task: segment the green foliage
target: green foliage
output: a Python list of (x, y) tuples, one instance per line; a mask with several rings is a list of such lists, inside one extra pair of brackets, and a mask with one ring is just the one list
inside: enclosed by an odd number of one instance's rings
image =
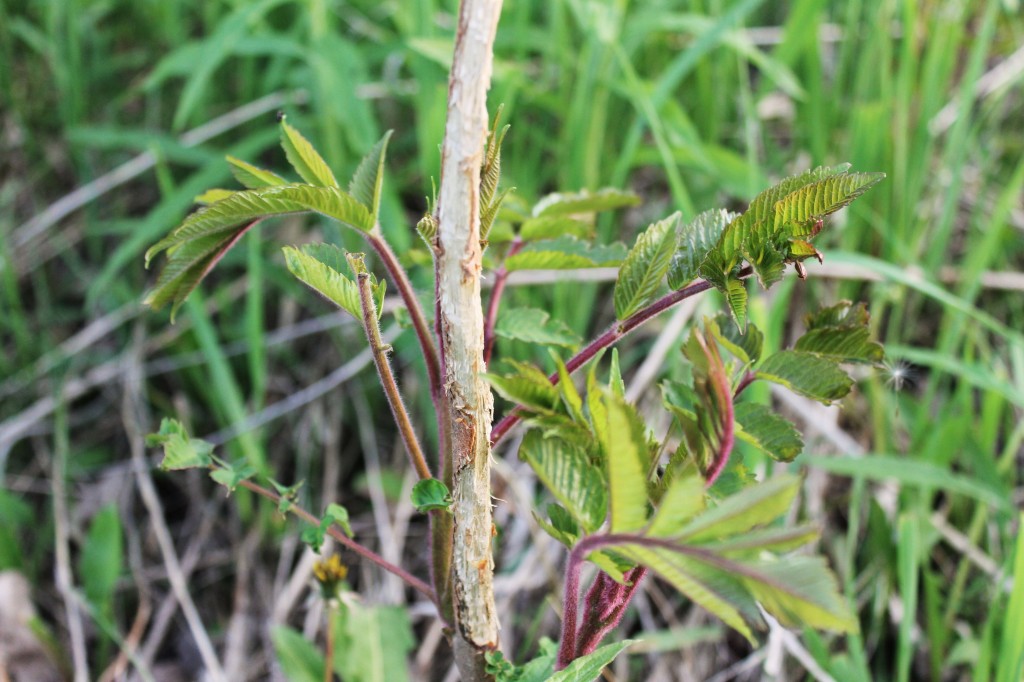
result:
[(530, 243), (518, 253), (506, 259), (505, 266), (508, 271), (536, 269), (570, 269), (591, 268), (620, 265), (627, 251), (621, 243), (608, 245), (593, 245), (568, 235), (556, 238)]
[(784, 350), (765, 358), (758, 366), (756, 374), (758, 378), (782, 385), (800, 394), (828, 405), (848, 394), (853, 385), (853, 380), (834, 362), (812, 353), (792, 350)]
[(564, 323), (551, 317), (546, 311), (534, 308), (507, 308), (500, 312), (494, 330), (496, 335), (504, 338), (522, 341), (529, 343), (558, 346), (575, 349), (580, 345), (581, 339)]
[(278, 662), (285, 677), (291, 682), (323, 682), (325, 665), (323, 656), (312, 643), (299, 632), (286, 626), (278, 625), (271, 628), (271, 638)]
[[(544, 437), (538, 430), (532, 430), (525, 437), (519, 451), (520, 458), (529, 463), (543, 483), (563, 506), (555, 508), (566, 513), (588, 533), (595, 532), (605, 521), (608, 504), (605, 482), (600, 470), (592, 465), (591, 456), (587, 451), (572, 441), (555, 437)], [(563, 535), (575, 530), (561, 519), (552, 516), (552, 525)]]
[(383, 178), (383, 172), (388, 144), (393, 132), (389, 130), (380, 141), (375, 144), (361, 162), (351, 180), (349, 186), (349, 193), (364, 206), (368, 208), (375, 225), (378, 218)]
[(202, 439), (193, 439), (189, 437), (183, 425), (177, 420), (165, 418), (161, 421), (160, 429), (157, 433), (147, 436), (147, 445), (163, 447), (164, 457), (159, 466), (164, 470), (178, 470), (211, 466), (213, 462), (212, 458), (213, 446)]
[[(283, 247), (286, 264), (289, 270), (295, 277), (350, 314), (358, 320), (363, 320), (358, 286), (352, 279), (341, 273), (340, 268), (347, 265), (345, 252), (336, 246), (325, 244), (309, 244), (300, 248), (290, 247)], [(382, 303), (386, 292), (386, 280), (377, 280), (371, 274), (371, 286), (376, 304), (378, 318), (382, 315), (383, 309)]]
[(534, 217), (545, 217), (587, 214), (612, 210), (638, 205), (641, 201), (637, 195), (612, 188), (605, 188), (594, 192), (584, 190), (573, 193), (554, 193), (546, 196), (536, 203), (532, 212)]
[(434, 510), (448, 510), (453, 501), (451, 495), (446, 485), (440, 480), (433, 478), (428, 478), (419, 481), (413, 486), (411, 497), (413, 505), (419, 512), (426, 512)]
[[(390, 132), (381, 139), (361, 162), (350, 184), (350, 194), (342, 191), (327, 164), (306, 139), (282, 118), (281, 125), (281, 144), (289, 161), (307, 184), (290, 184), (275, 174), (232, 157), (228, 158), (233, 174), (248, 189), (240, 191), (213, 190), (196, 198), (201, 203), (210, 203), (191, 215), (168, 235), (149, 248), (145, 257), (147, 267), (155, 256), (166, 250), (169, 259), (144, 302), (156, 309), (172, 303), (172, 318), (188, 296), (223, 256), (247, 231), (264, 218), (296, 213), (315, 212), (362, 233), (376, 231), (383, 177), (383, 168)], [(322, 259), (323, 251), (289, 249), (284, 252), (289, 269), (307, 284), (350, 312), (351, 297), (336, 265), (337, 258)]]
[(541, 653), (534, 659), (522, 665), (517, 666), (506, 660), (500, 651), (486, 653), (488, 672), (495, 676), (496, 682), (591, 682), (599, 677), (603, 669), (636, 640), (625, 640), (600, 647), (589, 654), (579, 657), (561, 671), (555, 672), (554, 667), (557, 656), (557, 647), (551, 640), (544, 638), (540, 643)]
[(286, 155), (288, 161), (303, 180), (312, 185), (323, 187), (338, 187), (338, 183), (329, 167), (320, 155), (309, 142), (282, 117), (280, 121), (281, 135), (281, 145)]
[(117, 507), (112, 504), (102, 508), (92, 519), (83, 545), (79, 563), (80, 573), (86, 598), (98, 609), (105, 614), (109, 615), (113, 613), (112, 597), (124, 563), (123, 532)]
[(677, 230), (677, 242), (668, 273), (668, 286), (673, 289), (679, 289), (691, 282), (699, 275), (701, 265), (709, 253), (717, 245), (722, 231), (739, 215), (723, 209), (713, 209), (700, 214), (690, 222)]
[(402, 682), (408, 679), (406, 659), (416, 642), (410, 625), (408, 613), (404, 608), (393, 606), (373, 606), (362, 604), (350, 594), (332, 613), (331, 626), (334, 630), (336, 641), (333, 662), (334, 671), (346, 682)]
[(681, 216), (678, 212), (668, 218), (653, 224), (641, 234), (621, 265), (615, 287), (613, 299), (617, 318), (622, 321), (642, 309), (653, 300), (658, 288), (668, 269), (676, 246), (676, 232)]

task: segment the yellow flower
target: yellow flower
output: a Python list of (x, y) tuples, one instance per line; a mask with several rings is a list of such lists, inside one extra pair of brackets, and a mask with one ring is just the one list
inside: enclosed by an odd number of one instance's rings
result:
[(316, 578), (321, 585), (326, 594), (335, 594), (339, 585), (347, 576), (348, 569), (341, 561), (339, 555), (334, 554), (325, 560), (319, 560), (313, 564), (313, 571)]

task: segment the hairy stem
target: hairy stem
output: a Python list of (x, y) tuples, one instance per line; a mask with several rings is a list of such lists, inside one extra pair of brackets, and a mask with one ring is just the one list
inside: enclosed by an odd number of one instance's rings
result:
[[(496, 338), (495, 333), (495, 327), (501, 299), (506, 285), (509, 273), (503, 263), (495, 272), (495, 277), (487, 312), (484, 334), (484, 356), (485, 362), (490, 363)], [(512, 242), (507, 251), (505, 258), (513, 256), (523, 248), (524, 243), (518, 235)]]
[(493, 588), (493, 573), (489, 435), (493, 413), (493, 397), (484, 378), (484, 325), (481, 294), (482, 252), (480, 242), (480, 171), (488, 125), (486, 101), (493, 61), (493, 46), (502, 0), (461, 0), (450, 79), (438, 204), (437, 259), (438, 315), (445, 370), (443, 382), (450, 424), (453, 505), (452, 588), (456, 629), (453, 642), (456, 662), (464, 682), (476, 682), (493, 679), (485, 670), (484, 653), (498, 646), (498, 625)]
[[(397, 576), (413, 588), (432, 601), (436, 603), (435, 595), (430, 586), (404, 569), (389, 562), (379, 555), (350, 538), (341, 530), (332, 526), (325, 531), (339, 543), (387, 571)], [(280, 495), (249, 480), (242, 480), (239, 485), (277, 504), (281, 499)], [(320, 519), (299, 506), (292, 504), (289, 510), (298, 517), (311, 525), (320, 526)]]
[[(566, 363), (566, 369), (571, 374), (594, 358), (600, 351), (612, 345), (639, 326), (685, 299), (712, 288), (709, 282), (702, 280), (680, 289), (669, 293), (621, 322), (617, 322), (602, 334), (593, 340)], [(496, 445), (521, 418), (519, 410), (515, 408), (495, 425), (491, 433), (491, 446)], [(739, 276), (744, 279), (752, 274), (752, 268), (746, 266), (740, 271)], [(558, 384), (559, 378), (557, 371), (548, 377), (551, 384)]]
[(432, 477), (410, 419), (404, 405), (387, 357), (389, 347), (385, 346), (381, 337), (376, 308), (370, 283), (368, 272), (359, 272), (357, 278), (364, 328), (369, 342), (374, 362), (391, 410), (412, 465), (422, 480)]
[(406, 273), (398, 261), (396, 256), (388, 243), (380, 234), (370, 233), (367, 238), (382, 261), (407, 308), (425, 360), (431, 393), (436, 408), (441, 396), (441, 375), (439, 358), (427, 320)]

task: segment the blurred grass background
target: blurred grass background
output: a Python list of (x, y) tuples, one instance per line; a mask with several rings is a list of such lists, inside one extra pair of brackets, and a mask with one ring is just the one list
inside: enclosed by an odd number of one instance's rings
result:
[[(193, 296), (175, 325), (138, 304), (153, 275), (142, 268), (143, 250), (180, 221), (203, 189), (232, 185), (224, 154), (283, 169), (273, 114), (283, 109), (344, 178), (386, 129), (394, 128), (382, 214), (385, 233), (409, 264), (424, 263), (412, 228), (437, 174), (456, 3), (439, 1), (291, 0), (228, 1), (2, 0), (0, 11), (0, 567), (28, 576), (42, 617), (58, 640), (87, 641), (91, 676), (110, 675), (131, 648), (156, 679), (193, 679), (202, 663), (198, 642), (207, 635), (234, 680), (277, 676), (266, 625), (288, 622), (315, 636), (318, 618), (301, 596), (312, 563), (292, 527), (244, 494), (228, 500), (201, 476), (150, 474), (139, 437), (165, 415), (180, 415), (193, 431), (270, 468), (283, 483), (306, 479), (301, 501), (314, 511), (335, 500), (350, 506), (356, 532), (386, 555), (420, 569), (424, 526), (407, 505), (409, 478), (364, 348), (364, 337), (286, 274), (279, 246), (319, 238), (362, 248), (331, 226), (310, 218), (279, 220), (255, 229)], [(815, 165), (845, 162), (889, 177), (831, 224), (819, 243), (827, 258), (805, 285), (792, 278), (753, 302), (752, 313), (775, 347), (786, 343), (810, 305), (843, 297), (866, 300), (893, 364), (890, 373), (863, 376), (859, 392), (838, 411), (780, 402), (808, 435), (806, 513), (824, 524), (822, 547), (861, 614), (862, 635), (840, 639), (809, 633), (752, 650), (654, 583), (626, 625), (659, 632), (646, 651), (617, 664), (616, 679), (1018, 680), (1012, 660), (1024, 647), (1024, 562), (1013, 563), (1024, 502), (1024, 297), (1024, 96), (1024, 22), (1015, 1), (856, 0), (849, 2), (509, 0), (499, 27), (491, 105), (505, 104), (504, 183), (529, 202), (552, 190), (627, 186), (644, 197), (640, 210), (600, 220), (602, 237), (630, 242), (638, 229), (678, 208), (688, 215), (713, 206), (739, 207), (774, 179)], [(530, 481), (509, 450), (497, 468), (497, 493), (520, 486), (498, 510), (503, 542), (499, 584), (517, 615), (504, 617), (506, 645), (515, 658), (532, 654), (539, 635), (556, 633), (557, 616), (544, 595), (558, 583), (560, 553), (530, 551)], [(588, 338), (611, 320), (610, 284), (572, 281), (514, 287), (506, 302), (544, 307)], [(675, 373), (682, 361), (671, 342), (685, 321), (681, 316), (632, 338), (621, 348), (626, 368), (635, 368), (655, 351), (658, 372)], [(429, 399), (411, 333), (393, 329), (403, 390), (429, 433)], [(412, 607), (421, 647), (411, 660), (413, 679), (443, 679), (447, 668), (428, 609)], [(356, 562), (351, 580), (370, 601), (402, 603), (401, 586)], [(167, 575), (185, 577), (203, 626), (180, 614)], [(656, 373), (634, 392), (644, 404), (658, 405)], [(531, 355), (530, 348), (505, 343), (497, 355)], [(418, 268), (414, 281), (427, 293), (430, 268)], [(157, 541), (163, 527), (176, 557)]]

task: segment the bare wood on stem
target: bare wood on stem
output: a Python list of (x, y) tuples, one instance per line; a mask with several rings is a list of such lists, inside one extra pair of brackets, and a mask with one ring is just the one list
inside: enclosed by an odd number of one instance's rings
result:
[(482, 653), (498, 646), (498, 623), (493, 592), (492, 521), (490, 483), (490, 428), (493, 415), (493, 397), (482, 375), (486, 368), (484, 357), (484, 325), (481, 294), (482, 253), (480, 243), (480, 167), (489, 124), (485, 97), (489, 87), (493, 60), (493, 46), (502, 0), (465, 0), (461, 1), (450, 80), (438, 205), (437, 267), (438, 309), (445, 370), (444, 387), (451, 426), (452, 490), (454, 531), (452, 565), (452, 586), (456, 624), (454, 643), (456, 661), (464, 680), (487, 680)]

